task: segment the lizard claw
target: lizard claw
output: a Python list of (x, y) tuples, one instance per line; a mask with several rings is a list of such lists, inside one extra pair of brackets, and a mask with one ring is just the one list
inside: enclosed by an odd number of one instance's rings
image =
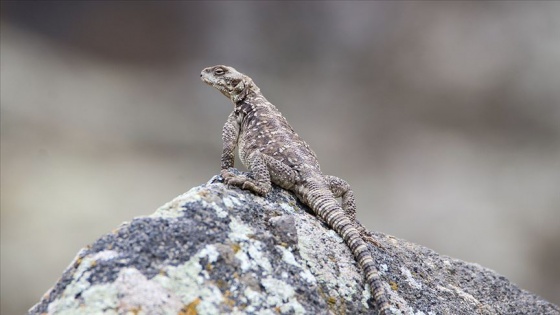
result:
[(227, 179), (237, 176), (228, 170), (224, 169), (222, 170), (221, 170), (220, 174), (224, 181), (224, 183)]
[(377, 240), (376, 240), (370, 236), (362, 236), (363, 239), (368, 243), (370, 243), (379, 248), (385, 249), (384, 248)]
[(362, 225), (356, 221), (355, 220), (355, 225), (359, 232), (362, 238), (366, 243), (370, 243), (379, 248), (384, 248), (377, 240), (372, 237), (370, 232)]
[(242, 186), (242, 189), (249, 190), (261, 196), (266, 196), (268, 190), (264, 187), (257, 186), (257, 185), (250, 181), (245, 181)]
[(270, 185), (261, 185), (250, 178), (244, 175), (237, 175), (230, 172), (226, 170), (222, 170), (221, 175), (223, 179), (224, 184), (225, 184), (229, 187), (236, 187), (240, 188), (244, 190), (248, 190), (256, 194), (261, 196), (265, 196), (270, 190)]

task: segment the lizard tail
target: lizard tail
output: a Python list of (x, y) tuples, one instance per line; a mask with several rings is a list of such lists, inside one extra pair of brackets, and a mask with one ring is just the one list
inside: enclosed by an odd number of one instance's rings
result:
[(389, 311), (390, 305), (377, 269), (372, 256), (368, 248), (366, 243), (362, 238), (358, 231), (346, 215), (336, 199), (330, 195), (325, 194), (326, 189), (311, 189), (304, 196), (312, 210), (340, 235), (351, 250), (360, 267), (363, 269), (367, 283), (369, 284), (371, 292), (380, 315), (388, 315), (392, 313)]

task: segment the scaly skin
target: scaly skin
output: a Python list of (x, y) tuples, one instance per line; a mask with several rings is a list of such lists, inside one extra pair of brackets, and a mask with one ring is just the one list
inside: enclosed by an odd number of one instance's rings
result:
[[(338, 177), (322, 174), (316, 155), (307, 144), (292, 128), (274, 105), (267, 101), (251, 78), (228, 66), (219, 65), (206, 68), (201, 72), (201, 79), (218, 90), (233, 102), (234, 110), (229, 116), (224, 126), (222, 135), (223, 147), (221, 162), (221, 174), (226, 184), (239, 187), (264, 196), (271, 190), (271, 183), (291, 191), (318, 216), (322, 219), (341, 236), (349, 247), (365, 274), (365, 278), (370, 287), (373, 298), (380, 314), (391, 314), (388, 298), (370, 252), (364, 239), (374, 242), (367, 234), (367, 232), (355, 219), (356, 208), (353, 193), (348, 183)], [(234, 150), (238, 147), (241, 161), (253, 173), (253, 178), (233, 174), (227, 170), (234, 166)], [(342, 206), (336, 201), (338, 197), (342, 197)]]

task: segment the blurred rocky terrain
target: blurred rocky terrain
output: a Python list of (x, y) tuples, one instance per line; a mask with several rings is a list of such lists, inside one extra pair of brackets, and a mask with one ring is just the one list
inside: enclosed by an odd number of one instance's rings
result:
[(324, 171), (347, 179), (356, 191), (360, 220), (371, 230), (383, 232), (432, 248), (437, 252), (490, 267), (525, 289), (559, 305), (560, 284), (560, 156), (560, 2), (326, 2), (322, 3), (236, 2), (30, 2), (2, 1), (0, 22), (1, 252), (1, 314), (22, 314), (54, 283), (78, 250), (132, 217), (152, 213), (160, 204), (206, 181), (219, 167), (222, 125), (232, 107), (224, 98), (198, 80), (201, 68), (224, 63), (250, 75), (318, 154)]

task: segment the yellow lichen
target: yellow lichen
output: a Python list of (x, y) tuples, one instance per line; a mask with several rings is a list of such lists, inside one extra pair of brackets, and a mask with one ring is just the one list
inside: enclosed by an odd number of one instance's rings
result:
[(231, 247), (234, 253), (237, 253), (241, 248), (241, 246), (239, 244), (235, 243), (231, 245)]
[(229, 297), (232, 295), (231, 291), (228, 290), (227, 289), (223, 295), (223, 303), (232, 308), (235, 306), (235, 301)]
[(178, 315), (197, 315), (198, 313), (196, 309), (197, 305), (201, 302), (201, 299), (200, 298), (196, 298), (196, 299), (187, 305), (186, 305), (179, 311)]
[(221, 289), (224, 289), (228, 287), (228, 283), (223, 279), (218, 279), (217, 281), (216, 279), (216, 283), (215, 281), (217, 287)]

